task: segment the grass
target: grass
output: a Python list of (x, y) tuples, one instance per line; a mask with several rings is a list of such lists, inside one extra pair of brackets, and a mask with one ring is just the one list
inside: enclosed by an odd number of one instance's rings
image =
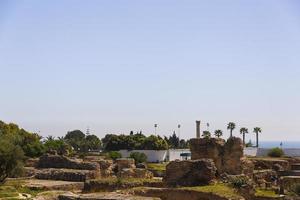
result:
[(262, 197), (279, 197), (279, 195), (275, 193), (276, 192), (272, 190), (258, 189), (257, 188), (255, 195), (255, 196)]
[(169, 163), (148, 163), (147, 165), (148, 169), (158, 171), (165, 171), (166, 169), (166, 165)]
[(218, 183), (214, 184), (205, 186), (187, 187), (184, 187), (180, 189), (185, 189), (189, 190), (202, 192), (207, 193), (212, 193), (223, 197), (230, 198), (239, 198), (241, 197), (234, 188), (231, 187), (226, 184), (222, 183)]
[(33, 197), (34, 197), (43, 190), (31, 190), (30, 188), (26, 187), (23, 186), (24, 182), (25, 181), (19, 180), (9, 180), (4, 183), (5, 184), (0, 185), (0, 199), (7, 199), (5, 198), (14, 199), (18, 199), (18, 197), (19, 193), (23, 193), (31, 195)]

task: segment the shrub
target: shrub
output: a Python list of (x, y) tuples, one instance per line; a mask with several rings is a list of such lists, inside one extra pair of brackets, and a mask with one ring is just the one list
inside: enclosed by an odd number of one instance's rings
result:
[(147, 161), (147, 156), (143, 153), (137, 152), (133, 152), (130, 154), (130, 158), (133, 158), (135, 160), (135, 164), (142, 163)]
[(110, 151), (112, 152), (108, 152), (108, 157), (114, 160), (115, 160), (119, 158), (123, 158), (122, 157), (121, 153), (120, 153), (116, 151)]
[(280, 148), (277, 147), (272, 149), (268, 152), (268, 156), (273, 157), (282, 157), (284, 154), (283, 150)]
[(230, 179), (230, 183), (231, 183), (233, 187), (238, 188), (240, 188), (244, 186), (249, 184), (249, 181), (247, 177), (237, 176), (235, 177), (234, 177)]

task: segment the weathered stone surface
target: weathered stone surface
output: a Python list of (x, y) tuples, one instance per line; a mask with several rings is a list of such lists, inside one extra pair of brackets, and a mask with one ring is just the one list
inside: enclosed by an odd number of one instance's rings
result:
[(216, 138), (207, 139), (203, 138), (195, 138), (190, 140), (191, 159), (194, 160), (206, 158), (211, 159), (213, 159), (214, 162), (217, 168), (217, 169), (221, 169), (223, 164), (222, 165), (222, 160), (221, 158), (223, 155), (225, 140)]
[(217, 138), (209, 138), (211, 139), (201, 138), (191, 139), (190, 144), (191, 154), (192, 160), (201, 159), (205, 158), (213, 160), (218, 170), (219, 174), (223, 173), (234, 174), (241, 174), (243, 171), (242, 159), (243, 157), (243, 146), (242, 142), (240, 138), (232, 137), (225, 142), (225, 140)]
[(228, 139), (224, 146), (224, 154), (222, 158), (223, 163), (223, 167), (220, 169), (224, 170), (222, 171), (230, 174), (241, 174), (243, 170), (242, 166), (243, 150), (243, 144), (241, 139), (239, 138), (233, 137)]
[(261, 186), (263, 185), (261, 184), (264, 184), (268, 182), (272, 183), (273, 182), (278, 179), (276, 171), (270, 170), (258, 170), (260, 171), (255, 171), (253, 174), (253, 179), (255, 183)]
[(75, 160), (69, 158), (65, 156), (44, 154), (46, 155), (41, 156), (38, 163), (37, 167), (40, 168), (60, 168), (71, 169), (90, 170), (99, 170), (100, 168), (98, 163), (94, 162), (82, 162)]
[(242, 173), (243, 174), (244, 174), (250, 177), (252, 177), (254, 170), (254, 165), (252, 161), (244, 157), (241, 159)]
[(49, 180), (30, 179), (29, 179), (25, 181), (24, 186), (25, 186), (33, 190), (62, 190), (67, 191), (78, 190), (82, 190), (84, 185), (84, 183), (82, 182), (71, 182), (67, 181)]
[(61, 180), (66, 181), (83, 182), (87, 180), (88, 179), (94, 179), (99, 177), (99, 172), (95, 170), (82, 170), (62, 169), (58, 169), (51, 168), (47, 169), (41, 170), (35, 175), (35, 178), (39, 179), (50, 180)]
[(99, 193), (81, 194), (68, 194), (60, 195), (58, 196), (58, 200), (158, 200), (157, 198), (147, 197), (135, 196), (127, 194), (122, 194), (114, 192), (110, 193)]
[(117, 176), (121, 178), (136, 178), (149, 179), (153, 178), (153, 173), (147, 170), (148, 169), (132, 168), (126, 168), (122, 169), (122, 170), (118, 172)]
[(134, 159), (128, 158), (119, 158), (121, 159), (117, 159), (116, 162), (117, 167), (118, 171), (120, 171), (125, 168), (136, 168)]
[(25, 167), (37, 167), (39, 160), (38, 158), (30, 158), (28, 159), (27, 159), (25, 163)]
[(113, 191), (126, 189), (138, 187), (163, 187), (164, 183), (160, 180), (154, 179), (127, 179), (110, 178), (106, 179), (95, 179), (89, 180), (84, 183), (84, 192), (109, 192)]
[(290, 169), (290, 165), (288, 161), (280, 159), (266, 158), (251, 158), (251, 160), (254, 164), (255, 170), (270, 169), (272, 169), (274, 167), (275, 163), (276, 165), (280, 165), (283, 170), (288, 170)]
[(169, 163), (166, 167), (166, 174), (164, 179), (167, 185), (174, 186), (178, 185), (183, 186), (189, 186), (204, 185), (209, 183), (215, 179), (216, 171), (217, 170), (213, 161), (214, 160), (208, 159), (200, 159), (198, 160), (173, 161)]
[(286, 190), (293, 190), (295, 186), (295, 185), (299, 185), (300, 183), (300, 176), (283, 176), (285, 177), (281, 177), (280, 180), (280, 186)]
[(113, 165), (113, 160), (98, 160), (97, 162), (99, 163), (100, 167), (101, 177), (107, 177), (112, 176), (114, 172), (113, 171), (114, 166)]
[(210, 192), (204, 192), (193, 190), (186, 189), (168, 188), (153, 188), (143, 187), (145, 188), (140, 188), (132, 190), (131, 193), (138, 195), (145, 196), (157, 197), (163, 200), (245, 200), (242, 196), (236, 195), (230, 197), (226, 197), (219, 194), (217, 194)]

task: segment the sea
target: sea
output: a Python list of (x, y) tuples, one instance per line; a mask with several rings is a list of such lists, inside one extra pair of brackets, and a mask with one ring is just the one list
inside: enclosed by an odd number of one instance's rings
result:
[(282, 143), (282, 148), (300, 148), (300, 141), (260, 141), (259, 144), (260, 147), (263, 148), (268, 148), (281, 147), (280, 143), (281, 145)]

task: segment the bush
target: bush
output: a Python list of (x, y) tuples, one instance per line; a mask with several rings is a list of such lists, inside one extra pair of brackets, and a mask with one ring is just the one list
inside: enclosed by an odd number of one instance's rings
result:
[(277, 147), (272, 149), (268, 152), (268, 156), (273, 157), (282, 157), (284, 154), (283, 150), (280, 148)]
[(133, 152), (130, 154), (130, 158), (133, 158), (135, 160), (135, 164), (142, 163), (147, 161), (147, 156), (143, 153), (137, 152)]
[(238, 188), (240, 188), (244, 186), (249, 184), (249, 181), (247, 177), (237, 176), (238, 177), (234, 177), (230, 179), (230, 183), (231, 183), (233, 187)]
[(112, 152), (108, 152), (108, 157), (114, 160), (115, 160), (119, 158), (123, 158), (122, 157), (121, 153), (120, 153), (116, 151), (110, 151)]

